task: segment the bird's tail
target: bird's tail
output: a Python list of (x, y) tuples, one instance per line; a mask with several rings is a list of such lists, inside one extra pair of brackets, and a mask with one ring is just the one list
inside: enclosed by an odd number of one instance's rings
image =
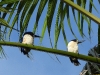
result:
[(23, 51), (23, 54), (27, 56), (29, 59), (29, 55), (27, 51)]
[(79, 66), (80, 64), (81, 63), (77, 60), (74, 62), (73, 62), (75, 66)]
[(79, 66), (80, 64), (80, 63), (77, 58), (74, 58), (70, 57), (71, 62), (74, 63), (75, 66)]
[(21, 51), (25, 56), (26, 54), (29, 59), (29, 54), (27, 54), (31, 51), (29, 50), (31, 49), (21, 48)]

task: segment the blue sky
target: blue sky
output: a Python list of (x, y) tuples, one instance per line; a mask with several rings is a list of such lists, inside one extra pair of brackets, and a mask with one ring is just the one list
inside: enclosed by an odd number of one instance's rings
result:
[[(1, 59), (0, 64), (0, 75), (35, 75), (33, 74), (38, 75), (80, 75), (78, 74), (82, 71), (84, 64), (85, 66), (86, 61), (79, 60), (81, 64), (80, 66), (74, 66), (70, 61), (68, 57), (57, 55), (61, 63), (59, 63), (56, 59), (55, 55), (49, 53), (49, 56), (48, 53), (36, 51), (34, 50), (31, 51), (33, 56), (32, 55), (33, 60), (28, 59), (26, 56), (21, 53), (19, 48), (15, 47), (4, 46), (4, 49), (7, 55), (7, 59)], [(93, 31), (91, 37), (92, 35), (91, 41), (90, 41), (86, 38), (84, 38), (86, 40), (85, 42), (79, 45), (79, 53), (82, 54), (87, 55), (89, 50), (97, 44), (97, 29), (98, 25), (92, 21), (91, 26)], [(46, 32), (43, 41), (41, 45), (39, 43), (40, 39), (36, 38), (34, 44), (37, 45), (51, 48), (50, 42), (47, 31)], [(64, 41), (63, 36), (61, 31), (60, 36), (61, 37), (59, 37), (57, 49), (66, 50), (67, 50), (67, 48)], [(72, 39), (74, 39), (74, 37), (71, 33), (67, 23), (67, 19), (65, 17), (64, 26), (65, 24), (66, 35), (69, 42)], [(71, 21), (72, 27), (73, 25), (73, 30), (77, 36), (79, 40), (83, 40), (78, 32), (78, 28), (76, 27), (76, 23), (74, 22), (73, 15), (72, 16), (70, 12)], [(45, 7), (45, 9), (42, 15), (39, 23), (39, 27), (37, 32), (35, 33), (40, 35), (42, 30), (41, 28), (42, 28), (44, 17), (46, 13), (47, 7)], [(19, 38), (19, 34), (15, 31), (13, 31), (11, 35), (11, 39), (10, 41), (14, 42), (18, 42)], [(32, 31), (35, 20), (36, 10), (38, 9), (36, 9), (31, 20), (30, 21), (29, 26), (27, 31)], [(54, 45), (54, 30), (55, 24), (56, 12), (55, 14), (52, 25), (51, 36), (52, 42)], [(88, 33), (87, 29), (88, 25), (85, 21), (84, 26), (84, 32), (87, 37), (88, 37)], [(96, 12), (93, 7), (93, 14), (94, 14), (98, 17), (100, 17), (99, 13)], [(98, 10), (99, 12), (99, 5), (97, 0), (93, 3), (97, 6), (96, 7)], [(86, 4), (88, 5), (88, 3)], [(87, 7), (88, 10), (88, 6)]]

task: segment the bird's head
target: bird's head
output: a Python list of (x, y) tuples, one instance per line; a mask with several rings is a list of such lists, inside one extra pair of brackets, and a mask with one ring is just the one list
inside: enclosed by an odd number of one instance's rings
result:
[(78, 44), (84, 42), (86, 40), (82, 40), (80, 41), (76, 39), (72, 39), (74, 40), (70, 40), (77, 43)]
[(32, 32), (25, 32), (24, 35), (28, 34), (29, 35), (34, 36), (34, 33)]
[(33, 37), (42, 37), (37, 35), (36, 35), (32, 32), (25, 32), (24, 35), (26, 35), (27, 34), (32, 36)]

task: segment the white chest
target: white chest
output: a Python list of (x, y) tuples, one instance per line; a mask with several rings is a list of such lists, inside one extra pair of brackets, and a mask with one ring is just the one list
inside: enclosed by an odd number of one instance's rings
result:
[(71, 52), (78, 53), (78, 47), (77, 43), (73, 42), (69, 42), (68, 47), (68, 52)]
[(33, 44), (34, 40), (34, 39), (31, 35), (27, 34), (23, 36), (23, 42), (21, 43), (28, 44)]

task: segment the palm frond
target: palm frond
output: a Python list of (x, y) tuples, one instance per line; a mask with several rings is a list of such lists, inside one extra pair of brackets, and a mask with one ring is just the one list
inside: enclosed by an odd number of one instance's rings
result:
[[(59, 38), (61, 30), (64, 38), (65, 44), (67, 45), (68, 36), (66, 36), (66, 30), (64, 29), (65, 25), (64, 26), (65, 19), (67, 24), (68, 23), (69, 28), (72, 35), (76, 38), (79, 38), (76, 36), (76, 32), (75, 34), (73, 26), (71, 23), (71, 19), (74, 18), (74, 20), (76, 24), (75, 26), (78, 28), (78, 32), (82, 38), (87, 36), (84, 33), (84, 22), (86, 22), (88, 26), (88, 32), (87, 32), (90, 37), (91, 35), (92, 28), (91, 26), (91, 22), (92, 20), (96, 22), (98, 24), (100, 24), (100, 19), (93, 15), (92, 12), (92, 8), (94, 8), (96, 12), (99, 12), (95, 5), (94, 6), (93, 0), (59, 0), (61, 1), (57, 0), (2, 0), (0, 3), (0, 8), (1, 8), (0, 12), (2, 12), (3, 13), (1, 18), (0, 20), (3, 26), (5, 25), (6, 26), (4, 30), (5, 33), (6, 31), (10, 34), (7, 35), (9, 39), (10, 38), (12, 31), (15, 30), (15, 29), (19, 32), (21, 33), (19, 39), (22, 35), (27, 29), (30, 25), (29, 24), (31, 17), (36, 17), (35, 20), (36, 21), (32, 23), (33, 25), (33, 32), (35, 33), (37, 29), (38, 29), (40, 25), (37, 24), (39, 24), (41, 15), (44, 14), (47, 16), (41, 19), (45, 23), (42, 26), (41, 30), (41, 34), (42, 38), (40, 40), (41, 43), (42, 41), (47, 28), (49, 36), (50, 37), (51, 30), (52, 26), (55, 25), (54, 32), (55, 30), (54, 37), (54, 48), (57, 48), (57, 45)], [(87, 2), (89, 2), (88, 8), (89, 7), (87, 11), (86, 10)], [(14, 29), (14, 28), (17, 22), (18, 26), (18, 30), (17, 28)], [(35, 11), (36, 8), (37, 10), (37, 14), (35, 15), (33, 14)], [(53, 19), (57, 20), (53, 23), (55, 24), (52, 23)], [(46, 9), (44, 8), (47, 7), (47, 9), (44, 13), (43, 11)], [(54, 16), (55, 13), (56, 16), (56, 19)], [(97, 30), (100, 31), (100, 28)], [(73, 18), (72, 16), (69, 15), (73, 15)], [(98, 41), (100, 38), (99, 36)], [(97, 1), (100, 2), (100, 0)], [(99, 32), (98, 34), (100, 34)], [(70, 13), (71, 12), (73, 13)], [(3, 20), (4, 19), (6, 20)]]
[[(83, 75), (93, 75), (100, 74), (100, 64), (93, 63), (91, 62), (87, 62), (82, 71), (85, 70), (87, 70), (86, 74)], [(100, 56), (100, 54), (96, 51), (98, 51), (98, 46), (99, 45), (95, 46), (89, 51), (88, 55), (90, 56), (99, 58)]]
[[(89, 12), (84, 11), (85, 9), (87, 1), (88, 0), (70, 0), (72, 1), (63, 0), (67, 3), (65, 3), (61, 0), (61, 1), (54, 0), (56, 1), (50, 0), (39, 0), (41, 1), (35, 0), (24, 0), (26, 1), (20, 0), (22, 1), (18, 0), (11, 0), (7, 1), (7, 0), (5, 2), (5, 4), (3, 0), (0, 4), (1, 5), (7, 4), (5, 6), (5, 8), (9, 8), (10, 9), (6, 11), (8, 11), (11, 10), (10, 15), (8, 17), (7, 23), (12, 22), (11, 27), (14, 27), (17, 21), (21, 21), (18, 23), (20, 23), (19, 28), (20, 26), (20, 38), (25, 30), (26, 32), (28, 25), (29, 27), (29, 22), (36, 7), (37, 7), (38, 11), (37, 10), (36, 20), (34, 24), (33, 25), (34, 29), (33, 27), (33, 32), (35, 33), (38, 26), (39, 26), (38, 23), (39, 22), (41, 21), (39, 20), (46, 5), (48, 6), (48, 9), (46, 14), (47, 16), (47, 23), (48, 33), (50, 36), (51, 27), (53, 24), (52, 25), (52, 21), (54, 18), (54, 13), (56, 12), (55, 9), (58, 9), (57, 14), (57, 16), (55, 24), (56, 31), (60, 32), (62, 30), (57, 30), (61, 27), (58, 28), (58, 25), (61, 25), (64, 21), (62, 23), (62, 19), (61, 22), (59, 18), (62, 18), (61, 13), (62, 13), (63, 14), (67, 14), (67, 21), (71, 32), (74, 37), (77, 38), (77, 37), (74, 32), (72, 27), (73, 27), (70, 22), (71, 18), (69, 15), (70, 11), (69, 6), (73, 7), (72, 8), (71, 11), (72, 9), (73, 16), (79, 31), (80, 34), (83, 38), (85, 35), (83, 30), (84, 26), (84, 21), (86, 21), (88, 25), (88, 33), (90, 37), (91, 32), (92, 28), (91, 30), (91, 20), (93, 15), (89, 13), (92, 13), (92, 8), (96, 8), (94, 9), (98, 12), (95, 5), (93, 4), (93, 0), (90, 0), (89, 3)], [(56, 40), (54, 45), (56, 46), (57, 42), (57, 39), (59, 35), (59, 33), (55, 33), (54, 36), (55, 34), (55, 40)], [(8, 36), (10, 37), (12, 30), (13, 29), (9, 29), (9, 34)], [(3, 15), (3, 19), (4, 18), (8, 15), (4, 13)], [(78, 6), (77, 7), (75, 3), (74, 5), (74, 2), (77, 3)], [(41, 33), (43, 34), (46, 32), (44, 31)], [(64, 29), (63, 32), (65, 32), (67, 32)], [(84, 9), (84, 10), (79, 9), (82, 8)], [(10, 20), (13, 18), (13, 21)], [(43, 20), (45, 21), (45, 17)], [(80, 7), (80, 8), (78, 7), (79, 5)], [(66, 15), (63, 16), (66, 17)], [(90, 17), (87, 16), (91, 15), (90, 16)], [(65, 37), (66, 35), (66, 33), (65, 33)], [(57, 5), (58, 2), (58, 7)], [(64, 13), (61, 12), (66, 12)], [(16, 11), (16, 15), (15, 13)], [(78, 14), (75, 14), (76, 13)], [(86, 15), (87, 14), (89, 15)], [(67, 41), (67, 38), (66, 39)]]

